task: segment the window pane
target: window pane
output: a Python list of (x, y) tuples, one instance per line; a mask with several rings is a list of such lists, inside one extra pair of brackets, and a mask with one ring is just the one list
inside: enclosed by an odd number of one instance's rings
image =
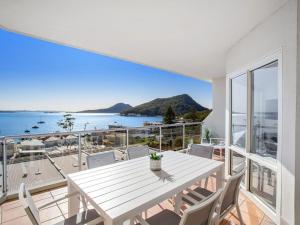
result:
[(231, 98), (232, 102), (231, 103), (232, 107), (231, 112), (232, 110), (232, 130), (231, 139), (232, 143), (231, 144), (245, 149), (246, 135), (247, 113), (247, 78), (246, 73), (242, 75), (237, 77), (231, 80)]
[(277, 61), (260, 68), (252, 71), (252, 91), (253, 103), (252, 136), (252, 147), (251, 152), (260, 155), (260, 156), (276, 158), (277, 154), (277, 137), (278, 115), (278, 65)]
[[(244, 156), (233, 151), (231, 151), (231, 157), (230, 162), (231, 160), (230, 169), (230, 174), (233, 175), (237, 174), (239, 172), (245, 167), (246, 159)], [(242, 184), (245, 184), (245, 176), (242, 180)]]
[(255, 162), (251, 161), (250, 166), (250, 191), (256, 195), (262, 200), (268, 204), (271, 208), (275, 209), (276, 205), (276, 173), (273, 171), (263, 166), (262, 166)]
[(233, 151), (231, 151), (231, 175), (234, 175), (241, 171), (245, 166), (245, 158), (244, 156)]

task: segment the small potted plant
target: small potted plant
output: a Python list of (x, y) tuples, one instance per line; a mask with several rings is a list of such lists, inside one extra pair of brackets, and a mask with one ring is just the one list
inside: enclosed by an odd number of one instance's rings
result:
[(155, 152), (153, 153), (151, 153), (150, 156), (150, 169), (154, 171), (162, 170), (161, 169), (161, 160), (163, 156), (164, 155), (159, 155)]

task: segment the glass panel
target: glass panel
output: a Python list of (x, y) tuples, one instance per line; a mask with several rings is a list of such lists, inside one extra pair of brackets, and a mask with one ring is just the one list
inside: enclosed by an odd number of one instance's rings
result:
[[(245, 166), (246, 160), (246, 159), (243, 155), (236, 153), (238, 152), (231, 151), (231, 155), (230, 153), (231, 159), (230, 158), (231, 164), (230, 172), (232, 176), (233, 175), (234, 175), (241, 171)], [(245, 176), (242, 180), (242, 184), (245, 184)]]
[[(59, 167), (61, 170), (64, 175), (72, 173), (80, 171), (79, 170), (79, 163), (78, 158), (79, 154), (78, 149), (79, 151), (79, 138), (77, 134), (73, 134), (67, 135), (68, 134), (64, 135), (52, 135), (46, 136), (42, 138), (48, 156), (54, 163), (54, 165)], [(85, 164), (81, 166), (84, 168)], [(82, 162), (86, 162), (83, 159)]]
[(246, 73), (242, 75), (237, 77), (231, 80), (231, 100), (232, 110), (231, 108), (232, 113), (231, 117), (232, 121), (232, 123), (231, 144), (245, 149), (246, 137), (247, 114), (247, 78)]
[(159, 149), (159, 127), (154, 128), (152, 127), (146, 127), (148, 128), (140, 129), (130, 129), (129, 132), (129, 145), (147, 145), (152, 148)]
[(250, 164), (250, 191), (256, 195), (262, 200), (268, 204), (271, 208), (275, 209), (276, 205), (276, 173), (273, 171), (263, 166), (262, 166), (255, 162), (251, 161)]
[(200, 144), (201, 140), (201, 124), (196, 124), (198, 125), (186, 125), (185, 128), (185, 148), (187, 148), (189, 144)]
[[(66, 151), (64, 153), (61, 147), (63, 147), (67, 141), (58, 137), (56, 139), (58, 144), (56, 146), (48, 145), (47, 141), (49, 140), (50, 136), (39, 137), (7, 139), (6, 142), (7, 164), (7, 177), (8, 195), (17, 193), (21, 183), (24, 183), (30, 189), (44, 186), (64, 180), (65, 176), (64, 166), (68, 166), (70, 162), (66, 159), (67, 155), (67, 151), (71, 151), (75, 149), (73, 148), (68, 141), (68, 147), (65, 146)], [(60, 164), (56, 160), (54, 157), (64, 157)]]
[(96, 131), (87, 133), (81, 135), (82, 163), (83, 164), (82, 169), (86, 169), (86, 157), (88, 154), (92, 154), (106, 151), (110, 151), (113, 150), (115, 154), (115, 156), (117, 160), (122, 160), (124, 156), (126, 148), (126, 130), (115, 130), (117, 131), (100, 132)]
[(231, 175), (234, 175), (241, 171), (245, 166), (246, 160), (246, 159), (243, 155), (236, 153), (238, 152), (231, 151)]
[(277, 61), (260, 68), (252, 71), (252, 86), (253, 108), (252, 131), (252, 143), (251, 152), (259, 155), (265, 157), (269, 157), (276, 158), (277, 154), (277, 140), (278, 132), (277, 134), (278, 120), (278, 63)]
[(172, 126), (170, 127), (162, 127), (162, 150), (174, 150), (174, 151), (183, 149), (183, 126)]

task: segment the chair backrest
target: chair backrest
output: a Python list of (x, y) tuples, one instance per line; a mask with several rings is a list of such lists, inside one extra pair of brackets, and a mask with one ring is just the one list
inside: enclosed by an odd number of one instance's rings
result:
[(108, 152), (103, 152), (90, 155), (88, 155), (86, 159), (87, 161), (87, 165), (89, 169), (90, 169), (94, 168), (111, 164), (116, 162), (115, 155), (113, 151), (106, 151)]
[(214, 148), (213, 146), (209, 145), (193, 144), (191, 144), (189, 149), (188, 152), (188, 153), (192, 155), (201, 157), (205, 158), (212, 159)]
[(224, 191), (221, 197), (221, 203), (220, 212), (221, 216), (230, 208), (236, 204), (238, 204), (238, 199), (240, 187), (240, 184), (245, 173), (246, 168), (245, 168), (241, 170), (241, 171), (234, 175), (229, 178), (228, 179), (224, 188)]
[(40, 221), (39, 211), (34, 202), (29, 192), (26, 188), (24, 183), (21, 183), (19, 190), (19, 199), (23, 206), (26, 213), (33, 225), (39, 225), (41, 224)]
[(216, 209), (218, 205), (222, 191), (222, 189), (221, 189), (215, 193), (208, 198), (208, 199), (193, 206), (192, 206), (185, 211), (180, 222), (180, 225), (212, 225), (219, 219), (218, 217), (218, 213), (216, 213)]
[(128, 147), (127, 151), (127, 155), (129, 160), (141, 157), (147, 156), (151, 153), (149, 153), (149, 148), (146, 144), (145, 146), (138, 146)]

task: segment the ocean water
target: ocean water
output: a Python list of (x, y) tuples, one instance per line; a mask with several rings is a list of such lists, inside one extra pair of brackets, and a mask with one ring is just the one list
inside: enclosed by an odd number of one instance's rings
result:
[[(57, 125), (57, 122), (62, 119), (65, 113), (61, 112), (57, 113), (39, 112), (10, 112), (8, 113), (0, 113), (0, 136), (13, 135), (17, 135), (24, 134), (24, 130), (30, 130), (30, 134), (37, 134), (50, 133), (64, 130)], [(116, 124), (125, 126), (130, 127), (136, 127), (143, 126), (143, 123), (147, 121), (150, 122), (161, 122), (163, 117), (130, 117), (120, 116), (119, 114), (103, 113), (72, 113), (72, 115), (75, 119), (75, 123), (73, 131), (77, 131), (84, 130), (85, 124), (88, 123), (86, 126), (86, 130), (103, 129), (107, 129), (109, 125)], [(46, 122), (43, 124), (38, 124), (36, 123), (41, 120)], [(34, 129), (31, 128), (36, 125), (40, 128)]]

